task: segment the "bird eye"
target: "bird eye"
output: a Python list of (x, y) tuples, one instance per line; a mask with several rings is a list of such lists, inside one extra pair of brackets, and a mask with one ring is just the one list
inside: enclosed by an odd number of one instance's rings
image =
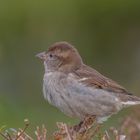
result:
[(54, 56), (51, 54), (48, 56), (51, 58)]
[(56, 60), (57, 58), (55, 54), (49, 53), (48, 55), (48, 59), (51, 60)]

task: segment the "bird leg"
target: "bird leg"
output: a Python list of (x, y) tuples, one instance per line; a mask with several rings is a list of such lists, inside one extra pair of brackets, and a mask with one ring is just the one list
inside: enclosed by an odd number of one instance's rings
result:
[(79, 124), (74, 126), (73, 129), (78, 132), (79, 131), (83, 131), (81, 132), (85, 131), (93, 126), (93, 123), (96, 122), (96, 116), (91, 115), (87, 115), (84, 119), (84, 120), (79, 123)]

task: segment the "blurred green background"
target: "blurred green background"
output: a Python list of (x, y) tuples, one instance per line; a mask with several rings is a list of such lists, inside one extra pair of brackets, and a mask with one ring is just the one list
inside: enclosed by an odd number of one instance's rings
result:
[[(36, 125), (40, 125), (44, 123), (51, 131), (54, 130), (56, 121), (61, 121), (71, 123), (77, 121), (66, 116), (58, 110), (50, 105), (44, 100), (42, 92), (42, 81), (44, 70), (42, 63), (34, 56), (39, 52), (46, 50), (48, 46), (57, 41), (67, 41), (75, 45), (81, 54), (84, 60), (87, 64), (92, 66), (105, 75), (117, 81), (129, 90), (140, 96), (140, 19), (140, 1), (136, 0), (114, 0), (116, 1), (108, 0), (91, 0), (87, 1), (81, 0), (38, 0), (0, 0), (0, 126), (5, 125), (16, 128), (22, 127), (24, 118), (28, 118), (31, 123), (31, 128), (35, 128)], [(129, 110), (121, 112), (106, 123), (106, 126), (114, 125), (127, 114)]]

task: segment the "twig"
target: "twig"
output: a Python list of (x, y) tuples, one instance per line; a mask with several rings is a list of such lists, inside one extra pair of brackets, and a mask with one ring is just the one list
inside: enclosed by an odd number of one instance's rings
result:
[(17, 140), (24, 134), (24, 133), (28, 127), (29, 126), (29, 122), (26, 118), (24, 121), (25, 122), (25, 126), (23, 130), (21, 131), (19, 135), (18, 134), (16, 138), (14, 139)]
[[(30, 140), (34, 140), (26, 133), (24, 133), (24, 136), (28, 138)], [(18, 129), (22, 132), (24, 130), (20, 129)]]
[(9, 140), (9, 138), (2, 133), (0, 131), (0, 135), (7, 140)]
[(43, 140), (46, 140), (46, 137), (47, 131), (44, 124), (43, 126), (42, 124), (42, 131), (43, 135), (42, 133), (43, 137)]
[(8, 136), (9, 140), (12, 140), (12, 137), (11, 136), (7, 131), (6, 134)]
[(64, 124), (64, 127), (66, 131), (68, 138), (68, 140), (73, 140), (73, 138), (72, 138), (68, 127), (67, 124)]

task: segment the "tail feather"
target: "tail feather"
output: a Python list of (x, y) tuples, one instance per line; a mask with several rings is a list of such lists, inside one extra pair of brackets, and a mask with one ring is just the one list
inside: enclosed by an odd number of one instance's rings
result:
[(122, 101), (122, 104), (126, 106), (136, 105), (140, 104), (140, 98), (135, 96), (129, 95), (127, 99), (128, 100)]
[(127, 106), (128, 104), (128, 106), (131, 105), (136, 105), (140, 104), (140, 101), (129, 101), (125, 102), (122, 102), (122, 104)]

